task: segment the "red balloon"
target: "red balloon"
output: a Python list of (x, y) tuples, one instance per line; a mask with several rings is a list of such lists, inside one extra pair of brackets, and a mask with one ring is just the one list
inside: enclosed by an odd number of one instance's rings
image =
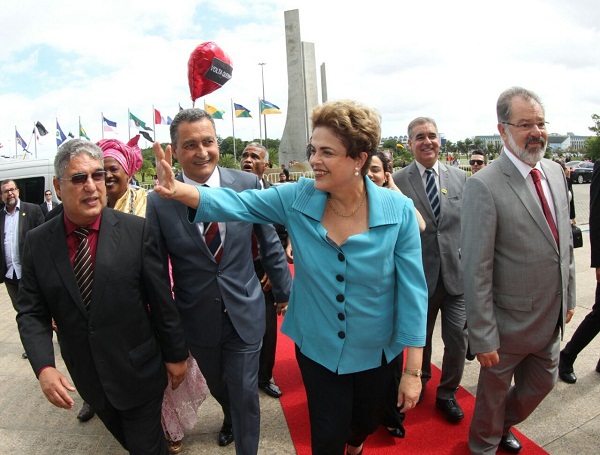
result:
[(190, 56), (188, 63), (188, 76), (191, 98), (193, 102), (197, 99), (216, 90), (232, 78), (232, 65), (231, 60), (227, 54), (214, 42), (209, 41), (202, 43), (196, 47)]

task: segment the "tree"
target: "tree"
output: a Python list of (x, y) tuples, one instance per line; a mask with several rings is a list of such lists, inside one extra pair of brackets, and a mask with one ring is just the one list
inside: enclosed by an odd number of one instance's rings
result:
[(598, 138), (599, 136), (600, 138), (600, 115), (596, 114), (594, 114), (591, 116), (595, 124), (595, 126), (589, 127), (589, 130), (594, 132)]
[(584, 154), (588, 157), (594, 161), (600, 159), (600, 137), (596, 136), (597, 137), (590, 137), (585, 140), (584, 145)]

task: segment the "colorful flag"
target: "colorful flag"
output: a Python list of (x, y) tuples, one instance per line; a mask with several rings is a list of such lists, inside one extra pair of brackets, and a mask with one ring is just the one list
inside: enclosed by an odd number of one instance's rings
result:
[(110, 131), (114, 131), (117, 127), (117, 123), (109, 120), (105, 117), (103, 115), (103, 131), (107, 132)]
[(239, 118), (240, 117), (247, 117), (252, 118), (250, 111), (243, 106), (239, 104), (234, 103), (235, 116)]
[(260, 113), (264, 115), (271, 114), (280, 114), (282, 113), (278, 106), (275, 105), (265, 100), (260, 99)]
[(223, 119), (223, 116), (225, 112), (224, 110), (221, 110), (211, 105), (204, 103), (205, 109), (206, 112), (211, 115), (212, 118), (217, 119)]
[(67, 138), (63, 132), (57, 120), (56, 123), (56, 137), (57, 147), (59, 146), (67, 140)]
[(16, 136), (16, 142), (21, 146), (23, 150), (26, 150), (27, 146), (27, 144), (23, 139), (16, 129), (15, 128)]
[(37, 121), (35, 125), (37, 129), (40, 136), (44, 136), (48, 134), (48, 132), (45, 127), (40, 123), (42, 122)]
[(84, 138), (88, 139), (86, 140), (90, 140), (89, 136), (86, 133), (82, 125), (81, 126), (81, 122), (79, 119), (79, 138), (85, 137)]
[(171, 125), (172, 121), (170, 117), (167, 117), (167, 119), (164, 118), (158, 110), (154, 109), (155, 124)]
[(147, 131), (153, 131), (152, 128), (146, 126), (145, 122), (142, 121), (131, 113), (129, 115), (130, 121), (130, 125), (133, 127), (139, 129), (137, 130), (143, 129)]
[(149, 135), (150, 134), (145, 131), (141, 130), (139, 132), (146, 140), (150, 142), (154, 142), (153, 138)]

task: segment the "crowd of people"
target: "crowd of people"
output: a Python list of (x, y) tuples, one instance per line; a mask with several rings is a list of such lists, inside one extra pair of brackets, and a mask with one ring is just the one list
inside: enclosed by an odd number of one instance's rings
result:
[[(283, 317), (281, 332), (293, 340), (307, 399), (314, 455), (363, 454), (365, 440), (382, 424), (393, 437), (404, 438), (406, 413), (422, 402), (426, 393), (435, 393), (435, 409), (450, 423), (460, 422), (465, 415), (456, 396), (467, 359), (476, 359), (481, 365), (469, 440), (470, 453), (520, 452), (521, 444), (510, 429), (527, 418), (553, 387), (557, 377), (575, 383), (574, 359), (598, 332), (598, 302), (561, 353), (560, 339), (575, 310), (575, 277), (567, 180), (560, 165), (543, 157), (548, 138), (543, 104), (534, 92), (515, 86), (499, 95), (496, 111), (504, 148), (499, 158), (488, 165), (485, 154), (475, 150), (470, 157), (471, 174), (440, 161), (440, 139), (435, 119), (419, 116), (408, 124), (408, 143), (415, 161), (394, 174), (391, 154), (379, 150), (381, 118), (376, 110), (351, 100), (326, 102), (312, 110), (307, 158), (315, 177), (287, 185), (270, 185), (263, 175), (270, 159), (267, 149), (255, 142), (244, 147), (240, 171), (220, 167), (215, 120), (202, 109), (181, 110), (170, 125), (171, 145), (153, 144), (157, 162), (157, 184), (151, 194), (131, 183), (142, 162), (137, 140), (68, 141), (59, 148), (55, 161), (54, 191), (63, 204), (52, 204), (52, 189), (40, 207), (19, 200), (18, 186), (11, 179), (0, 183), (5, 208), (0, 212), (0, 229), (4, 229), (2, 275), (15, 309), (25, 353), (48, 400), (57, 407), (72, 409), (75, 389), (86, 403), (86, 419), (96, 414), (119, 443), (132, 454), (180, 453), (184, 434), (196, 424), (198, 409), (209, 391), (224, 413), (217, 445), (235, 444), (236, 454), (256, 455), (260, 439), (259, 390), (276, 399), (284, 393), (273, 379), (278, 317)], [(434, 329), (439, 314), (444, 348), (439, 386), (428, 392)], [(600, 180), (594, 179), (590, 222), (594, 268), (598, 266), (599, 224), (596, 219)], [(53, 329), (73, 384), (54, 365)], [(172, 174), (172, 156), (181, 164), (181, 174)], [(282, 165), (281, 183), (289, 181), (289, 171)], [(288, 263), (295, 264), (293, 281)]]

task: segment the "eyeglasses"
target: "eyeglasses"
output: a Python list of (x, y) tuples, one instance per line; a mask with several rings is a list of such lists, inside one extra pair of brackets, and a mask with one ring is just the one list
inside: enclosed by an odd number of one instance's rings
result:
[(71, 181), (74, 185), (80, 185), (85, 184), (88, 180), (91, 175), (92, 180), (97, 183), (105, 181), (106, 171), (102, 170), (103, 171), (95, 171), (90, 174), (84, 173), (78, 173), (74, 174), (69, 178), (62, 178), (59, 180), (67, 180)]
[(515, 124), (508, 122), (500, 122), (500, 123), (518, 128), (524, 131), (528, 131), (532, 130), (535, 126), (540, 130), (546, 130), (546, 125), (550, 122), (542, 121), (538, 121), (540, 122), (531, 123), (527, 123), (529, 122), (523, 123)]
[(8, 189), (2, 190), (2, 194), (6, 194), (13, 193), (19, 190), (17, 189), (19, 188), (16, 188), (12, 187), (14, 188), (10, 188)]
[(51, 196), (53, 194), (49, 192), (44, 194), (47, 196)]
[(478, 165), (480, 166), (484, 164), (483, 160), (470, 160), (469, 163), (471, 165)]

